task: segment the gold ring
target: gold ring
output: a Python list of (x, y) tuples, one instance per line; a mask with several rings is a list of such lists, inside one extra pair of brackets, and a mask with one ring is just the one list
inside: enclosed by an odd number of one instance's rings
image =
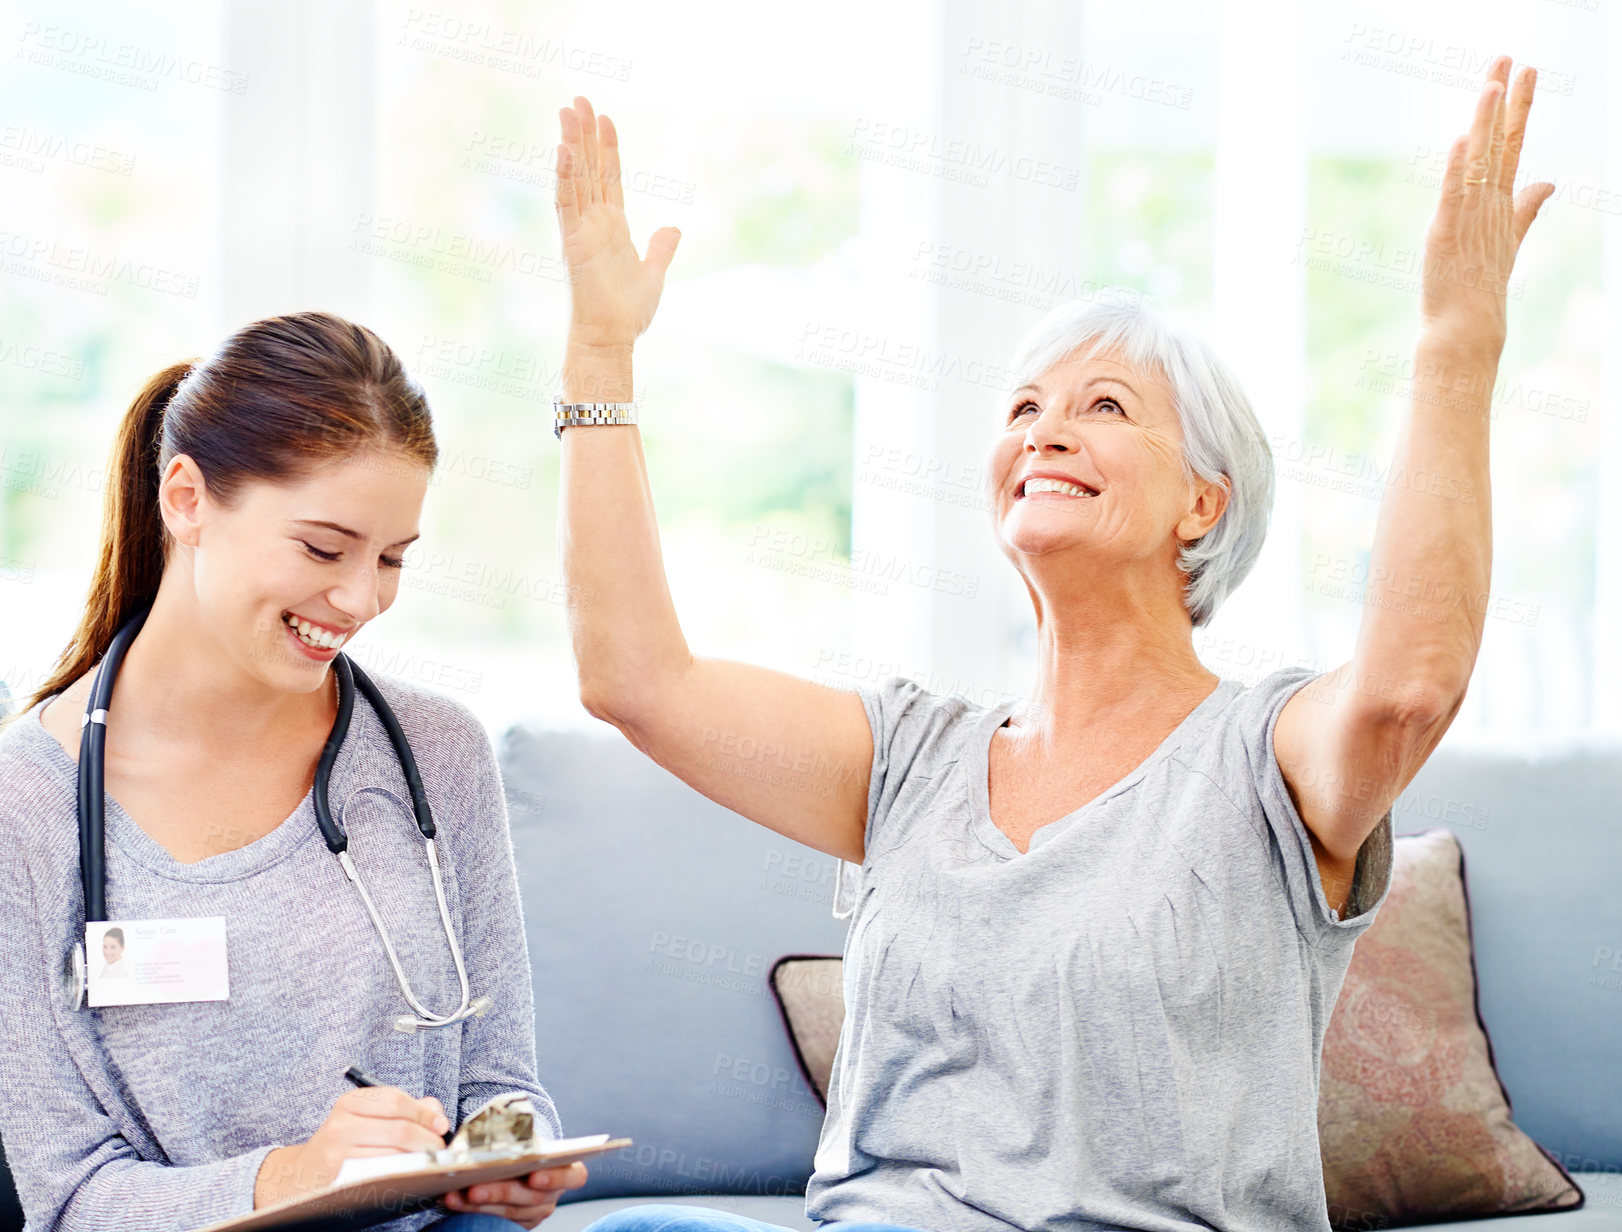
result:
[(1462, 182), (1467, 185), (1482, 184), (1487, 182), (1488, 177), (1483, 177), (1476, 179), (1467, 178)]

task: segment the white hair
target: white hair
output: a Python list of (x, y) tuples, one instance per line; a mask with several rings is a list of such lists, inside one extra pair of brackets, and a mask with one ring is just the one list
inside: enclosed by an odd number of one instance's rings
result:
[(1232, 373), (1204, 342), (1163, 309), (1130, 290), (1111, 288), (1093, 299), (1069, 301), (1050, 312), (1020, 343), (1012, 363), (1016, 388), (1035, 381), (1046, 369), (1079, 351), (1117, 350), (1133, 367), (1157, 369), (1170, 386), (1184, 439), (1182, 458), (1185, 481), (1203, 480), (1222, 484), (1229, 491), (1229, 503), (1217, 523), (1205, 536), (1180, 547), (1177, 564), (1188, 576), (1183, 602), (1196, 628), (1204, 625), (1253, 567), (1265, 539), (1274, 495), (1274, 462), (1264, 431)]

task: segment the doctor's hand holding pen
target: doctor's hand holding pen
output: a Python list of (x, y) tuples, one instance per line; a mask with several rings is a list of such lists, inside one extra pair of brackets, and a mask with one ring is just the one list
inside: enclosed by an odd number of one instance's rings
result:
[(430, 1096), (418, 1100), (397, 1087), (370, 1086), (345, 1092), (335, 1102), (325, 1121), (306, 1142), (272, 1149), (259, 1170), (255, 1188), (256, 1209), (330, 1185), (346, 1159), (442, 1148), (449, 1123), (440, 1101)]
[[(444, 1147), (450, 1123), (438, 1098), (415, 1098), (400, 1088), (370, 1083), (339, 1096), (326, 1120), (306, 1142), (272, 1149), (261, 1166), (255, 1185), (254, 1204), (256, 1209), (324, 1188), (334, 1181), (345, 1160), (405, 1152), (432, 1151)], [(581, 1187), (587, 1178), (586, 1165), (577, 1162), (561, 1167), (537, 1171), (519, 1179), (481, 1184), (445, 1194), (442, 1205), (452, 1212), (497, 1215), (531, 1228), (552, 1214), (563, 1191)]]

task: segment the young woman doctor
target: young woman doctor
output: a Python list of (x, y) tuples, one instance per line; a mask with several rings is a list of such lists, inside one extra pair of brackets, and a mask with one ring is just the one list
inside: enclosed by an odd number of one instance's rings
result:
[[(239, 331), (206, 360), (172, 366), (148, 382), (126, 415), (113, 452), (99, 562), (82, 622), (52, 676), (0, 735), (0, 1025), (0, 1136), (33, 1232), (196, 1228), (328, 1184), (344, 1159), (431, 1148), (470, 1111), (503, 1090), (530, 1092), (544, 1133), (561, 1133), (555, 1108), (535, 1075), (532, 990), (501, 784), (487, 736), (465, 706), (402, 681), (378, 677), (376, 687), (414, 753), (436, 834), (439, 870), (431, 871), (400, 760), (372, 700), (354, 693), (351, 723), (324, 785), (331, 816), (348, 836), (347, 857), (376, 909), (378, 924), (318, 827), (312, 779), (335, 719), (338, 650), (393, 603), (437, 453), (425, 398), (394, 355), (372, 332), (331, 315), (307, 313), (262, 320)], [(180, 920), (201, 931), (224, 926), (225, 998), (81, 1006), (63, 962), (85, 938), (86, 898), (76, 826), (81, 728), (93, 679), (117, 632), (145, 612), (104, 707), (104, 791), (104, 855), (107, 922)], [(442, 1209), (400, 1218), (389, 1228), (533, 1228), (586, 1173), (579, 1164), (448, 1196)], [(382, 1085), (353, 1090), (343, 1075), (355, 1065)], [(128, 1000), (140, 970), (118, 979), (116, 999)]]

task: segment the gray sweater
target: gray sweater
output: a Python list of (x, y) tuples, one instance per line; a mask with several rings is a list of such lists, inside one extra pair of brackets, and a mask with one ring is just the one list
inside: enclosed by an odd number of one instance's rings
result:
[[(0, 1134), (32, 1232), (190, 1229), (251, 1210), (256, 1173), (270, 1148), (306, 1140), (349, 1086), (342, 1074), (351, 1064), (416, 1096), (435, 1095), (455, 1123), (491, 1096), (506, 1090), (530, 1091), (551, 1135), (562, 1136), (555, 1108), (536, 1078), (531, 978), (502, 787), (490, 740), (465, 706), (405, 682), (380, 677), (377, 682), (412, 744), (436, 822), (450, 916), (464, 952), (472, 994), (493, 997), (490, 1013), (454, 1027), (403, 1034), (390, 1024), (408, 1009), (357, 893), (320, 837), (310, 793), (277, 829), (246, 846), (189, 864), (179, 863), (109, 797), (106, 850), (109, 919), (225, 916), (231, 997), (224, 1001), (71, 1010), (58, 973), (84, 922), (77, 847), (75, 762), (40, 724), (38, 705), (0, 730), (0, 1104)], [(456, 1007), (460, 994), (402, 773), (377, 715), (358, 694), (353, 721), (332, 773), (330, 804), (421, 1002), (436, 1013)], [(387, 1227), (417, 1229), (437, 1216), (422, 1212)], [(230, 828), (231, 800), (220, 800), (219, 826)]]

